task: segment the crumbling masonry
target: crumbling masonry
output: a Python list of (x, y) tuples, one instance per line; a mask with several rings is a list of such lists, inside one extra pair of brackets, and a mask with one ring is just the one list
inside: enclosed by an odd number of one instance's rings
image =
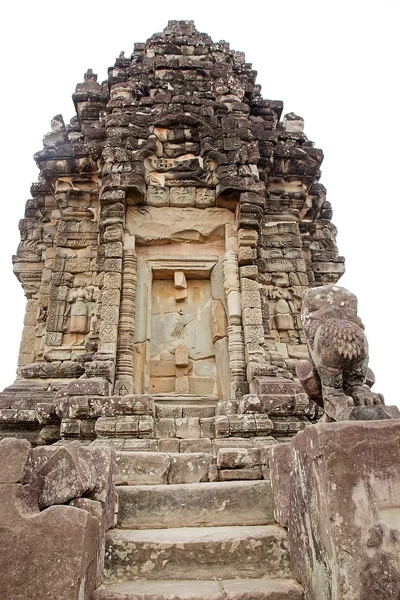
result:
[[(61, 115), (54, 117), (42, 150), (34, 156), (41, 173), (20, 222), (21, 240), (12, 262), (26, 295), (27, 303), (16, 381), (0, 394), (0, 448), (4, 459), (0, 474), (0, 488), (6, 507), (22, 501), (23, 511), (10, 508), (9, 533), (18, 530), (28, 550), (43, 526), (49, 538), (75, 532), (76, 545), (53, 540), (62, 566), (59, 573), (50, 552), (36, 568), (26, 566), (6, 543), (2, 563), (14, 569), (13, 581), (4, 582), (2, 598), (40, 600), (47, 596), (59, 600), (115, 600), (172, 598), (227, 600), (374, 599), (372, 582), (378, 577), (386, 598), (397, 600), (400, 593), (398, 543), (384, 528), (400, 529), (374, 512), (351, 514), (350, 522), (367, 519), (370, 528), (361, 541), (352, 529), (352, 563), (341, 526), (348, 522), (347, 507), (333, 498), (340, 460), (328, 466), (334, 437), (340, 438), (345, 461), (354, 455), (348, 441), (357, 438), (360, 449), (369, 434), (387, 457), (384, 474), (365, 448), (370, 473), (387, 481), (379, 490), (355, 480), (350, 490), (342, 480), (340, 500), (357, 487), (361, 504), (395, 510), (395, 490), (400, 490), (397, 411), (369, 390), (374, 376), (367, 369), (368, 353), (353, 299), (351, 312), (328, 314), (336, 339), (349, 330), (359, 345), (357, 383), (343, 390), (342, 357), (327, 381), (327, 358), (319, 362), (307, 314), (301, 318), (302, 299), (308, 289), (325, 285), (326, 294), (346, 293), (334, 285), (344, 271), (344, 259), (338, 255), (331, 208), (319, 178), (323, 153), (303, 134), (304, 120), (291, 112), (282, 118), (283, 102), (263, 99), (252, 65), (225, 42), (215, 43), (188, 21), (170, 21), (164, 31), (135, 46), (131, 57), (121, 53), (102, 85), (90, 68), (72, 96), (77, 114), (66, 125)], [(317, 447), (327, 472), (322, 476), (307, 463)], [(313, 484), (331, 499), (331, 511), (312, 494)], [(334, 512), (339, 520), (329, 543), (325, 539)], [(325, 409), (328, 420), (342, 422), (315, 425)], [(307, 505), (313, 505), (314, 523), (307, 520)], [(115, 518), (115, 484), (120, 498)], [(357, 462), (345, 468), (363, 473)], [(388, 575), (379, 575), (383, 562)]]

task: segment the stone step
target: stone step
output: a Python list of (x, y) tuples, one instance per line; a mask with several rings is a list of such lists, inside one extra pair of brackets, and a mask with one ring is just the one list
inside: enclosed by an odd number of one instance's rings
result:
[(289, 558), (286, 532), (284, 528), (274, 525), (246, 526), (159, 529), (145, 530), (111, 530), (106, 536), (105, 566), (104, 571), (105, 582), (116, 583), (127, 581), (149, 579), (185, 579), (189, 576), (194, 579), (239, 578), (290, 578)]
[(114, 479), (115, 485), (145, 485), (195, 483), (209, 480), (213, 456), (209, 453), (198, 452), (194, 453), (128, 452), (116, 452)]
[(165, 403), (163, 402), (172, 403), (178, 405), (202, 405), (207, 404), (216, 406), (219, 399), (217, 397), (206, 395), (184, 394), (152, 394), (152, 397), (155, 403)]
[(224, 579), (220, 581), (205, 580), (201, 581), (186, 580), (160, 581), (143, 581), (101, 585), (93, 594), (92, 600), (304, 600), (303, 592), (301, 587), (296, 581), (289, 579), (285, 580), (275, 579)]
[(122, 486), (118, 488), (119, 505), (118, 518), (118, 527), (126, 529), (166, 528), (189, 527), (243, 525), (262, 525), (274, 522), (273, 507), (273, 499), (270, 481), (239, 481), (237, 482), (219, 482), (178, 485), (173, 484), (167, 485)]
[(203, 402), (193, 403), (193, 402), (181, 404), (176, 402), (164, 401), (160, 404), (156, 398), (155, 407), (155, 418), (209, 418), (215, 416), (216, 410), (216, 403)]

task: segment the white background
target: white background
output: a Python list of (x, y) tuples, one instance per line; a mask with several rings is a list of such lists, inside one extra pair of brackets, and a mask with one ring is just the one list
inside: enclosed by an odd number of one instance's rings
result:
[(375, 390), (384, 393), (388, 404), (400, 404), (397, 386), (399, 367), (397, 357), (400, 330), (398, 314), (399, 162), (400, 107), (399, 88), (399, 41), (400, 4), (397, 0), (376, 2), (319, 0), (244, 2), (206, 1), (166, 2), (152, 1), (84, 2), (33, 1), (8, 3), (1, 13), (1, 141), (0, 320), (0, 390), (14, 380), (25, 302), (21, 287), (12, 273), (11, 258), (19, 242), (18, 221), (23, 216), (31, 182), (36, 180), (38, 172), (31, 155), (42, 148), (41, 138), (50, 130), (50, 119), (60, 112), (67, 123), (74, 113), (71, 95), (88, 67), (93, 68), (102, 82), (122, 49), (128, 57), (135, 42), (142, 42), (166, 26), (168, 19), (193, 19), (198, 29), (207, 33), (216, 41), (224, 38), (236, 50), (242, 50), (257, 71), (264, 98), (284, 100), (284, 113), (294, 111), (305, 119), (305, 133), (325, 154), (321, 181), (328, 189), (328, 198), (334, 209), (333, 221), (339, 230), (338, 242), (340, 251), (346, 258), (347, 271), (340, 283), (359, 296), (359, 313), (365, 324), (370, 346), (370, 364), (377, 377)]

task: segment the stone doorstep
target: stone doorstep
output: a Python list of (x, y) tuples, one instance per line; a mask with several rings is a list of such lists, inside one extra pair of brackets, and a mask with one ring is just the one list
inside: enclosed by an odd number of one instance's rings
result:
[(165, 484), (198, 483), (204, 481), (209, 481), (212, 458), (212, 454), (199, 452), (195, 453), (130, 452), (117, 452), (115, 465), (114, 480), (115, 485)]
[[(96, 446), (111, 446), (118, 452), (144, 452), (179, 453), (196, 452), (200, 451), (191, 449), (201, 444), (210, 444), (213, 458), (216, 458), (220, 449), (240, 448), (244, 449), (259, 448), (263, 447), (267, 448), (274, 444), (279, 443), (276, 439), (271, 436), (258, 437), (240, 437), (218, 438), (218, 439), (206, 437), (202, 438), (162, 438), (158, 439), (148, 438), (144, 439), (132, 438), (98, 438), (92, 441), (88, 440), (81, 440), (80, 443)], [(285, 443), (293, 438), (282, 438), (278, 440)], [(62, 440), (56, 443), (68, 444), (71, 440)]]
[(111, 530), (106, 535), (104, 581), (111, 583), (119, 583), (123, 581), (161, 579), (186, 579), (189, 572), (193, 579), (204, 579), (259, 578), (267, 575), (271, 578), (287, 579), (291, 577), (286, 529), (276, 525), (263, 525), (265, 526), (191, 527), (145, 530)]
[(152, 394), (152, 398), (155, 403), (169, 403), (182, 405), (186, 404), (199, 406), (207, 404), (216, 406), (218, 402), (218, 398), (214, 396), (205, 395), (183, 394)]
[(155, 405), (155, 413), (156, 419), (165, 417), (176, 418), (184, 418), (188, 417), (207, 418), (214, 417), (216, 412), (216, 403), (211, 404), (202, 402), (197, 404), (193, 403), (184, 403), (180, 404), (172, 402), (164, 402), (160, 403), (156, 400)]
[(92, 600), (303, 600), (303, 590), (297, 582), (291, 579), (223, 579), (219, 581), (199, 580), (143, 581), (101, 585), (92, 596)]
[(249, 525), (261, 525), (274, 523), (272, 488), (269, 481), (237, 481), (233, 482), (217, 482), (186, 484), (122, 486), (118, 487), (118, 528), (147, 529), (212, 526)]
[[(197, 447), (193, 443), (184, 451), (176, 451), (172, 448), (166, 452), (148, 450), (116, 451), (114, 482), (116, 486), (129, 485), (185, 484), (212, 481), (254, 480), (269, 479), (269, 446), (262, 448), (247, 448), (225, 447), (222, 443), (217, 450), (210, 444), (205, 448)], [(226, 458), (222, 461), (218, 459), (221, 455)]]

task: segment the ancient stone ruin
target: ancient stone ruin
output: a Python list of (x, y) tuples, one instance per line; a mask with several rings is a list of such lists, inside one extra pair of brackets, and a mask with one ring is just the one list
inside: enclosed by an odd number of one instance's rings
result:
[(368, 366), (368, 346), (353, 294), (335, 285), (344, 271), (344, 259), (338, 255), (331, 207), (319, 178), (323, 153), (305, 136), (303, 119), (292, 113), (282, 116), (283, 102), (263, 99), (252, 65), (223, 41), (215, 43), (188, 21), (170, 21), (164, 31), (136, 45), (131, 56), (120, 55), (102, 85), (90, 68), (73, 95), (76, 114), (67, 125), (58, 114), (35, 157), (40, 173), (20, 222), (21, 240), (12, 262), (27, 299), (16, 381), (0, 394), (0, 530), (4, 539), (0, 545), (0, 598), (7, 600), (201, 600), (399, 600), (400, 592), (400, 413), (370, 389), (375, 380)]

